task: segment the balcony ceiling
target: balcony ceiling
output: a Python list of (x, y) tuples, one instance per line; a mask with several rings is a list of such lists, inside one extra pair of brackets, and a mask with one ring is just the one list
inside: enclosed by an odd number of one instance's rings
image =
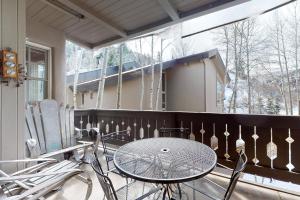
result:
[(38, 21), (53, 28), (64, 32), (67, 38), (91, 48), (101, 47), (133, 38), (183, 21), (204, 15), (242, 3), (248, 0), (37, 0), (27, 0), (27, 19)]

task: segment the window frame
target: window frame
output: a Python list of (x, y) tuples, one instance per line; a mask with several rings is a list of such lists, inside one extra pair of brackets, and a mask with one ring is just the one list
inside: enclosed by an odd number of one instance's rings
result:
[[(48, 99), (52, 99), (52, 48), (47, 46), (43, 45), (33, 42), (26, 40), (26, 48), (29, 47), (31, 47), (47, 51), (48, 53), (48, 58), (47, 77), (46, 79), (43, 79), (35, 77), (27, 77), (28, 80), (38, 80), (45, 81), (47, 84), (47, 97)], [(25, 58), (26, 63), (27, 65), (27, 58)]]

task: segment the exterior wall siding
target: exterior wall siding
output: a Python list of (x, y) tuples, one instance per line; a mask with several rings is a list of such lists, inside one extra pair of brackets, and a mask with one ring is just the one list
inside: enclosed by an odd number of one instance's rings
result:
[(33, 20), (31, 18), (26, 20), (26, 36), (30, 42), (41, 44), (50, 47), (52, 50), (52, 69), (50, 72), (52, 75), (52, 82), (51, 86), (52, 90), (52, 98), (56, 100), (60, 103), (66, 102), (66, 92), (64, 89), (66, 85), (65, 68), (65, 39), (64, 33), (51, 28)]
[[(141, 90), (141, 77), (131, 80), (123, 81), (122, 90), (121, 109), (128, 109), (139, 110)], [(116, 109), (117, 97), (117, 85), (106, 85), (105, 87), (103, 101), (103, 109)], [(78, 108), (95, 108), (96, 104), (97, 96), (97, 92), (92, 92), (92, 100), (90, 92), (88, 91), (84, 93), (84, 104), (82, 104), (82, 93), (77, 94), (77, 98)], [(143, 110), (150, 110), (150, 94), (151, 74), (145, 74), (145, 80), (144, 97)], [(154, 98), (153, 100), (155, 105), (156, 99), (156, 93), (158, 85), (159, 77), (159, 73), (155, 73), (154, 88)], [(68, 89), (68, 103), (73, 106), (72, 90)], [(158, 110), (161, 110), (161, 91), (160, 91), (158, 103)]]
[[(205, 83), (204, 76), (204, 66), (202, 62), (191, 62), (193, 63), (188, 63), (174, 67), (168, 70), (166, 74), (167, 80), (167, 111), (192, 111), (205, 112), (205, 98), (204, 81)], [(213, 65), (208, 67), (214, 67)]]
[[(166, 87), (167, 111), (182, 111), (205, 112), (217, 112), (216, 79), (219, 74), (216, 64), (212, 59), (205, 59), (205, 66), (203, 61), (192, 62), (178, 65), (167, 70), (166, 71)], [(127, 81), (123, 81), (121, 109), (125, 109), (140, 110), (139, 105), (141, 86), (141, 77)], [(103, 109), (116, 109), (117, 93), (117, 85), (105, 86), (104, 96)], [(84, 93), (84, 103), (82, 103), (82, 93), (77, 94), (77, 98), (78, 108), (88, 109), (89, 108), (95, 108), (97, 96), (97, 92), (93, 92), (91, 99), (91, 92), (88, 91)], [(143, 110), (150, 110), (149, 100), (150, 92), (150, 79), (151, 77), (148, 73), (145, 77), (145, 89)], [(72, 91), (68, 88), (68, 104), (73, 105)], [(155, 80), (154, 89), (156, 93), (159, 77), (159, 73), (155, 73)], [(158, 110), (162, 110), (162, 104), (161, 91), (159, 97), (159, 105)]]
[(205, 62), (205, 86), (206, 96), (205, 94), (206, 102), (206, 108), (205, 112), (217, 112), (217, 89), (216, 91), (217, 85), (217, 71), (215, 67), (211, 67), (213, 64), (214, 63), (210, 60), (206, 59), (204, 60)]

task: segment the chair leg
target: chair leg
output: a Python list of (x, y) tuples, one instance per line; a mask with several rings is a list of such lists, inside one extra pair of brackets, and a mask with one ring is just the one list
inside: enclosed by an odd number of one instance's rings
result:
[(145, 188), (145, 182), (143, 183), (142, 194), (144, 194)]
[(180, 199), (182, 199), (182, 194), (181, 190), (180, 185), (181, 184), (177, 183), (178, 191)]
[(85, 196), (85, 200), (88, 200), (91, 194), (92, 190), (92, 186), (93, 186), (91, 178), (88, 174), (85, 173), (86, 177), (85, 177), (81, 175), (76, 176), (76, 178), (87, 184), (87, 188), (88, 186), (87, 191)]
[(78, 162), (80, 161), (80, 156), (77, 150), (73, 150), (73, 155), (75, 160)]
[(90, 164), (92, 162), (93, 158), (93, 156), (91, 152), (90, 152), (88, 147), (85, 147), (84, 149), (84, 153), (82, 159), (81, 159), (83, 163), (88, 164)]

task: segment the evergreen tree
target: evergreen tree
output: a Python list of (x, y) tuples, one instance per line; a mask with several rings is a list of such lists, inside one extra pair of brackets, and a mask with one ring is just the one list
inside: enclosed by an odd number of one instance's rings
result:
[(275, 107), (273, 99), (270, 97), (268, 97), (267, 102), (266, 108), (267, 114), (275, 114)]
[(275, 101), (274, 110), (274, 114), (279, 114), (281, 109), (280, 102), (279, 98), (276, 98)]
[(264, 113), (265, 107), (263, 100), (261, 97), (258, 97), (257, 101), (258, 103), (257, 107), (258, 105), (258, 110), (259, 114), (263, 114)]

